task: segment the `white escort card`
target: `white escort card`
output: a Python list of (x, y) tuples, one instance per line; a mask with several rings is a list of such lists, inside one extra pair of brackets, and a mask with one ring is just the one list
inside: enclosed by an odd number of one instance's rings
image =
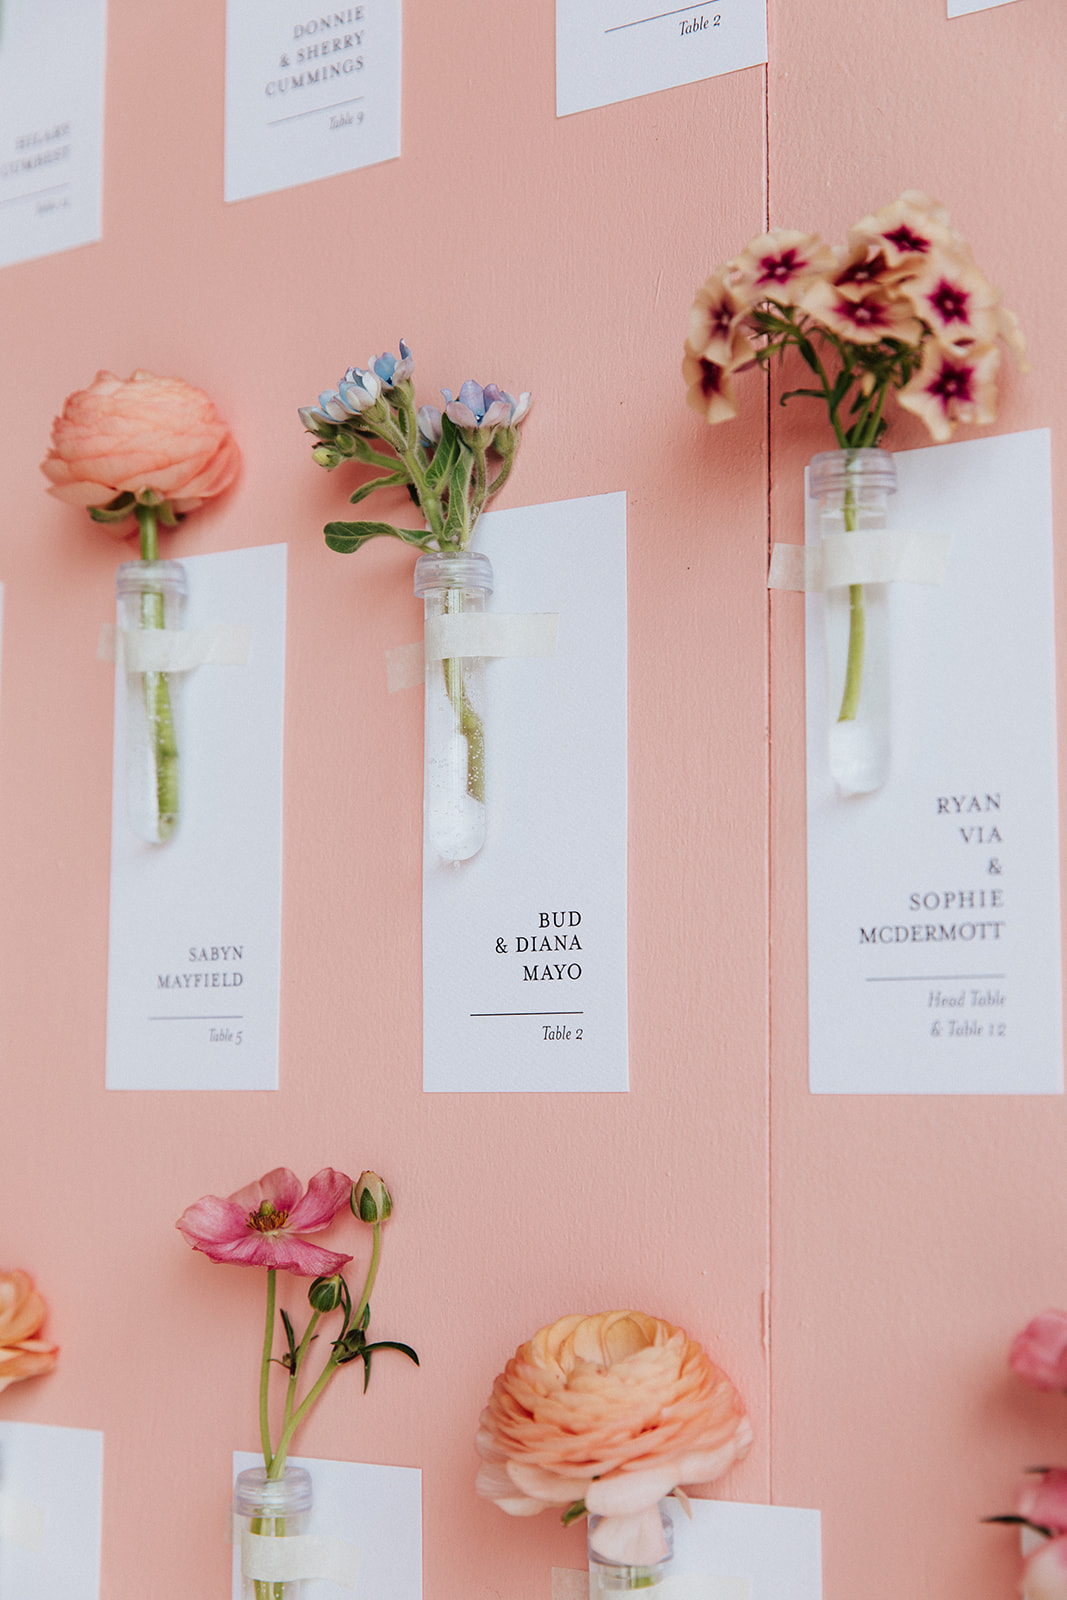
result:
[(252, 629), (246, 665), (204, 665), (180, 674), (178, 725), (182, 794), (178, 830), (166, 844), (148, 845), (137, 838), (127, 820), (123, 704), (126, 675), (117, 672), (112, 837), (106, 1086), (115, 1089), (272, 1089), (277, 1087), (280, 965), (283, 716), (285, 648), (286, 546), (274, 545), (185, 558), (189, 590), (182, 627), (190, 632), (215, 625)]
[[(1058, 1093), (1063, 1087), (1050, 442), (1046, 429), (895, 453), (900, 490), (889, 501), (890, 525), (952, 534), (947, 572), (942, 586), (890, 585), (892, 746), (890, 778), (876, 793), (844, 798), (836, 793), (827, 766), (827, 710), (821, 597), (807, 597), (807, 769), (809, 1053), (811, 1091), (818, 1093)], [(809, 499), (808, 542), (819, 536)]]
[(564, 116), (767, 62), (767, 0), (706, 0), (688, 7), (646, 0), (556, 0), (557, 116)]
[[(654, 1592), (664, 1600), (822, 1600), (820, 1513), (814, 1510), (698, 1499), (690, 1500), (691, 1521), (674, 1500), (665, 1501), (674, 1527), (674, 1555), (665, 1581)], [(594, 1591), (588, 1573), (556, 1568), (553, 1572), (552, 1600), (589, 1600)]]
[(298, 185), (394, 158), (400, 155), (401, 0), (372, 0), (317, 8), (294, 0), (227, 0), (224, 200), (230, 202)]
[(1009, 3), (1011, 0), (947, 0), (947, 14), (950, 18), (985, 10)]
[[(300, 1590), (303, 1600), (337, 1600), (354, 1590), (359, 1597), (379, 1596), (391, 1600), (422, 1600), (421, 1470), (414, 1468), (374, 1465), (289, 1456), (289, 1464), (307, 1469), (312, 1479), (313, 1504), (295, 1563), (306, 1580)], [(242, 1547), (234, 1543), (232, 1600), (242, 1600)], [(233, 1452), (233, 1473), (264, 1465), (261, 1456), (246, 1452)], [(244, 1558), (252, 1577), (268, 1578), (267, 1566), (255, 1568), (257, 1552), (248, 1552), (246, 1539)], [(275, 1584), (262, 1580), (255, 1588), (274, 1593)], [(270, 1539), (275, 1546), (284, 1541)]]
[(442, 861), (426, 839), (423, 888), (424, 1088), (428, 1091), (625, 1091), (628, 1086), (627, 1048), (626, 893), (627, 844), (625, 495), (619, 493), (488, 514), (480, 520), (476, 542), (493, 563), (494, 589), (490, 609), (504, 613), (558, 613), (558, 647), (555, 656), (487, 661), (486, 772), (487, 840), (480, 853), (456, 866)]
[(103, 1435), (95, 1430), (4, 1421), (0, 1422), (0, 1596), (8, 1600), (98, 1600), (100, 1589)]
[(0, 0), (0, 266), (40, 257), (97, 240), (101, 237), (104, 86), (106, 32), (106, 0)]

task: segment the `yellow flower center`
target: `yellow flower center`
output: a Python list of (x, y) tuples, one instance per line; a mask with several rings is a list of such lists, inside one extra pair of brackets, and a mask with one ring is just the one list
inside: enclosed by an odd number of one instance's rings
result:
[(247, 1221), (250, 1228), (263, 1233), (273, 1232), (285, 1226), (288, 1220), (289, 1214), (286, 1210), (276, 1210), (269, 1201), (263, 1201), (258, 1209), (249, 1213)]

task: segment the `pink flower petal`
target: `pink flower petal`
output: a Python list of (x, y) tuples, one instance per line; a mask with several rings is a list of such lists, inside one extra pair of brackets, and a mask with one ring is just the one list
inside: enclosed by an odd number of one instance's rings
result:
[(249, 1232), (247, 1218), (252, 1206), (241, 1206), (232, 1199), (224, 1199), (214, 1196), (205, 1196), (186, 1209), (175, 1225), (193, 1248), (204, 1248), (206, 1243), (221, 1243), (242, 1238)]
[(1067, 1535), (1059, 1538), (1046, 1541), (1024, 1563), (1021, 1576), (1021, 1585), (1028, 1600), (1067, 1600)]
[(305, 1194), (292, 1205), (285, 1208), (289, 1210), (289, 1226), (299, 1232), (317, 1231), (327, 1226), (339, 1209), (347, 1204), (352, 1188), (352, 1179), (342, 1172), (327, 1168), (312, 1176)]
[(269, 1172), (255, 1182), (247, 1185), (232, 1194), (229, 1198), (232, 1203), (241, 1208), (245, 1215), (260, 1208), (265, 1200), (277, 1211), (284, 1211), (291, 1214), (302, 1194), (302, 1187), (299, 1180), (289, 1168), (279, 1167)]
[(193, 1247), (217, 1262), (271, 1267), (305, 1276), (327, 1276), (339, 1272), (352, 1256), (329, 1251), (287, 1233), (269, 1234), (248, 1230), (243, 1238), (227, 1241), (194, 1243)]

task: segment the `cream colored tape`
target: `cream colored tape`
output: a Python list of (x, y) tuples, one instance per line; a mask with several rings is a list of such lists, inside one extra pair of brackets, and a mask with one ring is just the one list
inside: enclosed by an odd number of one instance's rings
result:
[(360, 1560), (360, 1550), (344, 1541), (310, 1536), (272, 1537), (257, 1535), (243, 1528), (241, 1536), (241, 1569), (243, 1576), (256, 1580), (280, 1582), (308, 1579), (327, 1579), (345, 1588), (355, 1589)]
[(47, 1514), (43, 1508), (21, 1501), (6, 1493), (0, 1493), (0, 1542), (15, 1546), (31, 1552), (38, 1552), (44, 1549)]
[(550, 657), (556, 653), (558, 634), (558, 613), (511, 614), (491, 613), (461, 613), (431, 618), (425, 623), (424, 642), (392, 648), (386, 654), (388, 686), (390, 692), (413, 687), (425, 680), (425, 663), (460, 657), (515, 658)]
[(162, 629), (120, 630), (110, 623), (101, 626), (97, 650), (97, 659), (116, 662), (129, 672), (161, 671), (165, 672), (190, 670), (206, 664), (242, 665), (248, 662), (251, 647), (252, 629), (250, 625), (220, 624), (187, 631)]
[(904, 581), (938, 586), (944, 579), (952, 535), (943, 532), (927, 533), (896, 529), (835, 533), (824, 537), (821, 547), (776, 544), (773, 548), (767, 587), (805, 592), (817, 592), (853, 584)]
[[(751, 1600), (752, 1586), (749, 1578), (716, 1576), (709, 1574), (676, 1574), (668, 1577), (655, 1589), (656, 1599), (669, 1600)], [(599, 1591), (595, 1588), (595, 1575), (583, 1571), (553, 1568), (551, 1600), (596, 1600)]]

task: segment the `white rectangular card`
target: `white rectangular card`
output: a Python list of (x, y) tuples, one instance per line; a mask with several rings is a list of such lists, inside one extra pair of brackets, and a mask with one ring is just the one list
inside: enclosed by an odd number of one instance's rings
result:
[[(306, 1531), (308, 1538), (343, 1541), (358, 1551), (358, 1595), (393, 1600), (422, 1600), (421, 1469), (363, 1464), (290, 1456), (290, 1464), (305, 1468), (312, 1476), (313, 1502)], [(308, 1580), (301, 1591), (306, 1600), (339, 1600), (351, 1590), (322, 1577)], [(262, 1464), (262, 1457), (248, 1452), (233, 1452), (233, 1474)], [(240, 1549), (234, 1548), (232, 1600), (241, 1600)]]
[(661, 0), (556, 0), (557, 116), (564, 115), (628, 99), (763, 63), (767, 60), (767, 0), (707, 0), (685, 7)]
[(106, 0), (2, 0), (0, 7), (0, 266), (48, 255), (100, 239), (102, 229), (102, 162), (106, 26)]
[[(1063, 1088), (1050, 443), (1046, 429), (896, 453), (899, 489), (890, 501), (890, 527), (952, 532), (948, 571), (940, 588), (900, 582), (890, 587), (892, 752), (889, 782), (875, 794), (841, 798), (829, 777), (822, 599), (807, 598), (808, 928), (810, 1085), (816, 1093), (1058, 1093)], [(808, 543), (818, 539), (816, 516), (809, 499)]]
[(985, 10), (1009, 3), (1011, 0), (947, 0), (947, 14), (950, 18)]
[[(709, 1500), (691, 1500), (691, 1521), (675, 1501), (666, 1501), (674, 1529), (674, 1555), (667, 1580), (655, 1591), (666, 1600), (822, 1600), (820, 1513), (813, 1510)], [(554, 1568), (552, 1600), (589, 1600), (590, 1585), (587, 1573)]]
[(0, 1595), (5, 1600), (98, 1600), (100, 1589), (103, 1433), (87, 1429), (2, 1421), (0, 1425)]
[(190, 585), (183, 626), (190, 630), (222, 623), (252, 626), (249, 661), (243, 665), (206, 665), (180, 675), (181, 822), (173, 838), (163, 846), (141, 843), (127, 823), (123, 715), (124, 674), (117, 674), (108, 991), (107, 1086), (116, 1089), (272, 1089), (277, 1087), (281, 900), (282, 760), (284, 690), (286, 549), (282, 544), (192, 557), (183, 562)]
[(390, 159), (400, 155), (401, 0), (373, 0), (316, 8), (291, 0), (227, 0), (225, 122), (225, 200), (229, 202), (283, 189)]
[(627, 1089), (626, 854), (626, 600), (625, 495), (618, 493), (487, 514), (480, 523), (476, 542), (492, 561), (495, 587), (489, 608), (500, 613), (559, 613), (558, 650), (552, 658), (498, 659), (487, 662), (486, 771), (487, 841), (477, 856), (457, 866), (444, 863), (426, 840), (423, 889), (424, 1088), (428, 1091), (623, 1091)]

